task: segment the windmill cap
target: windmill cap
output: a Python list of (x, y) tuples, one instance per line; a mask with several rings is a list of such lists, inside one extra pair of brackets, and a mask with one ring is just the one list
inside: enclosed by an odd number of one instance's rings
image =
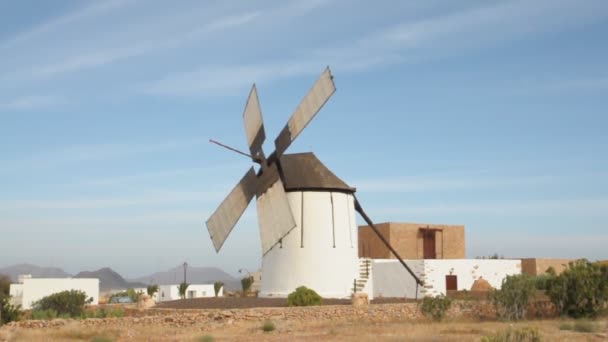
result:
[(311, 152), (305, 153), (285, 154), (280, 157), (281, 172), (286, 191), (333, 191), (349, 193), (354, 193), (356, 189), (351, 187), (333, 173)]

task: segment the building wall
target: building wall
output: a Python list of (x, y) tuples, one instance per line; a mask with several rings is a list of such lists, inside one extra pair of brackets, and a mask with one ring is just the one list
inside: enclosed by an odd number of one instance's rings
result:
[[(214, 284), (192, 284), (187, 287), (186, 293), (186, 298), (191, 298), (214, 297), (215, 295), (214, 288)], [(159, 286), (159, 290), (157, 298), (158, 302), (166, 301), (175, 300), (181, 299), (179, 292), (179, 284), (173, 285), (163, 285)], [(223, 287), (219, 290), (218, 296), (223, 296)], [(191, 297), (190, 291), (194, 292)]]
[[(368, 226), (361, 226), (358, 230), (359, 257), (378, 259), (388, 259), (392, 258), (392, 255), (388, 249), (372, 229)], [(376, 226), (384, 238), (388, 240), (390, 239), (390, 230), (389, 223), (381, 223), (376, 225)]]
[[(410, 298), (422, 297), (422, 288), (417, 286), (415, 279), (409, 273), (398, 260), (392, 259), (373, 259), (372, 264), (371, 281), (373, 285), (373, 298), (383, 297)], [(406, 263), (419, 278), (423, 277), (424, 269), (424, 260), (405, 260)]]
[(563, 259), (541, 258), (525, 258), (521, 259), (522, 265), (522, 273), (534, 276), (544, 274), (549, 267), (553, 267), (558, 274), (565, 270), (569, 262), (575, 261), (572, 259)]
[(93, 299), (90, 304), (97, 305), (99, 301), (99, 279), (75, 278), (31, 278), (27, 279), (23, 279), (23, 284), (12, 284), (10, 292), (15, 294), (22, 293), (19, 297), (15, 296), (15, 303), (21, 304), (23, 309), (30, 309), (33, 303), (43, 298), (52, 294), (68, 290), (79, 290), (85, 292), (86, 296)]
[(470, 290), (475, 280), (482, 278), (490, 283), (491, 286), (497, 289), (501, 288), (503, 280), (509, 275), (521, 274), (521, 261), (517, 259), (510, 260), (506, 259), (462, 259), (440, 260), (428, 260), (424, 260), (424, 281), (425, 287), (424, 292), (425, 296), (446, 295), (446, 275), (457, 275), (457, 290)]
[(446, 294), (446, 275), (457, 275), (457, 290), (470, 290), (475, 280), (482, 278), (486, 280), (495, 288), (499, 289), (507, 275), (521, 274), (521, 260), (465, 259), (433, 260), (429, 259), (403, 260), (423, 282), (424, 286), (416, 289), (416, 283), (414, 279), (396, 259), (389, 260), (373, 260), (373, 277), (374, 297), (386, 297), (413, 298), (425, 296), (434, 296)]
[[(449, 225), (418, 223), (398, 223), (390, 222), (376, 225), (383, 235), (402, 258), (411, 260), (418, 259), (423, 259), (423, 235), (419, 228), (429, 228), (437, 230), (435, 237), (436, 259), (464, 259), (466, 251), (464, 225)], [(381, 241), (369, 226), (359, 226), (359, 256), (376, 259), (391, 259), (396, 258)]]

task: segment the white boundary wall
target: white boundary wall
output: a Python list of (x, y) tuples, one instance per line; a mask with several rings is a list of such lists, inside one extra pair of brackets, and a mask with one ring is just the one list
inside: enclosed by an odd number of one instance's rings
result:
[(13, 303), (21, 305), (24, 310), (31, 309), (33, 303), (43, 298), (52, 294), (68, 290), (77, 290), (85, 292), (87, 299), (92, 298), (91, 305), (97, 305), (99, 300), (99, 279), (95, 278), (27, 278), (23, 280), (23, 284), (11, 284), (10, 294), (14, 296)]
[(264, 256), (262, 262), (262, 280), (260, 297), (285, 297), (299, 286), (305, 286), (312, 289), (324, 298), (349, 298), (353, 292), (353, 282), (359, 275), (358, 238), (353, 195), (339, 192), (322, 192), (306, 191), (304, 192), (287, 192), (288, 200), (297, 226)]
[[(186, 298), (215, 297), (214, 286), (213, 284), (192, 284), (187, 287), (186, 293)], [(158, 302), (174, 300), (180, 299), (179, 292), (179, 285), (175, 284), (176, 285), (160, 285), (159, 290), (155, 296)], [(218, 293), (218, 297), (223, 296), (223, 286)]]
[[(457, 279), (457, 290), (470, 290), (475, 280), (482, 278), (486, 280), (496, 289), (500, 289), (503, 280), (508, 275), (521, 274), (521, 260), (491, 259), (428, 259), (424, 260), (404, 260), (413, 271), (424, 283), (424, 288), (419, 288), (418, 297), (446, 294), (446, 275), (455, 275)], [(416, 298), (416, 284), (413, 278), (396, 259), (373, 259), (373, 291), (374, 297), (395, 297)]]

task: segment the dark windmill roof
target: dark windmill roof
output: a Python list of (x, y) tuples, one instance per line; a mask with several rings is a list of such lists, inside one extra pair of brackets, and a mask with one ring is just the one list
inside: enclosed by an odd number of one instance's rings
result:
[(349, 186), (326, 167), (312, 152), (307, 153), (285, 154), (280, 157), (280, 164), (282, 172), (284, 185), (287, 191), (312, 190), (332, 190), (351, 193), (355, 193), (355, 189)]

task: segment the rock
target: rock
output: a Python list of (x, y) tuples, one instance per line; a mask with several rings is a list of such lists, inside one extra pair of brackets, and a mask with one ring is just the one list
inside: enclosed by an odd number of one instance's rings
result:
[(471, 291), (488, 291), (494, 288), (489, 284), (489, 282), (481, 277), (480, 277), (476, 280), (475, 280), (471, 288)]
[(356, 307), (369, 305), (369, 298), (367, 294), (368, 293), (356, 293), (352, 295), (351, 300), (352, 305)]

